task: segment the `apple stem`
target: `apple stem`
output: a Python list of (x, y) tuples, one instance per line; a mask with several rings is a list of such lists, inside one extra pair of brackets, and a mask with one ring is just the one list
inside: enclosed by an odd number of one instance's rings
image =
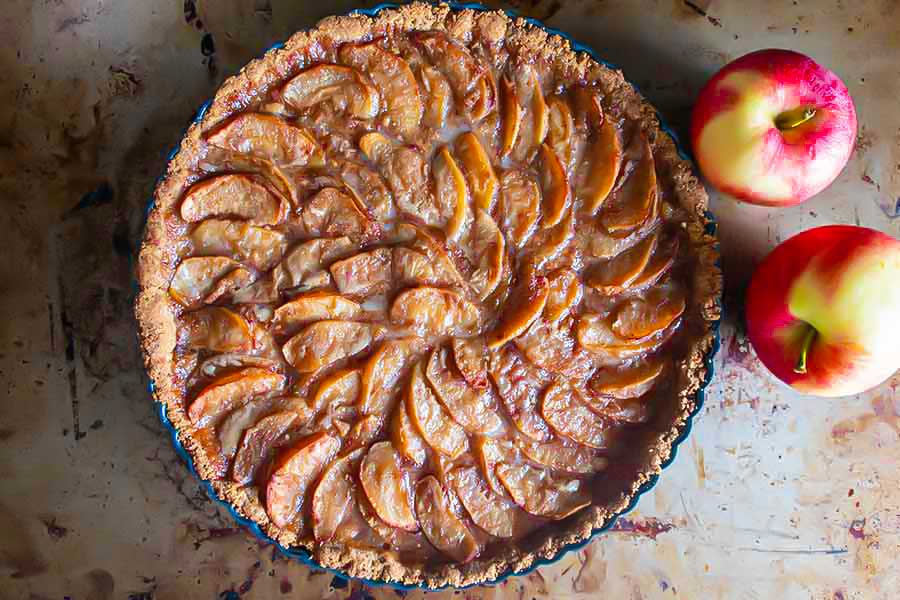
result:
[(807, 374), (807, 358), (812, 343), (817, 334), (816, 328), (809, 327), (802, 341), (800, 353), (797, 363), (793, 371), (798, 374)]
[(783, 131), (795, 128), (813, 118), (816, 113), (816, 109), (812, 107), (801, 107), (799, 108), (783, 112), (775, 118), (775, 124), (778, 129)]

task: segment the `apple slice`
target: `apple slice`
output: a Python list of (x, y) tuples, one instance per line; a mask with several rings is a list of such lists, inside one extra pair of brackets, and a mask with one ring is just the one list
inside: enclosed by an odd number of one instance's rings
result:
[(614, 194), (610, 201), (605, 203), (604, 208), (600, 215), (601, 224), (613, 235), (623, 235), (645, 223), (655, 211), (654, 206), (657, 201), (657, 180), (652, 150), (646, 137), (640, 133), (641, 155), (637, 164), (627, 179)]
[(529, 275), (522, 280), (504, 307), (498, 323), (495, 327), (487, 336), (486, 340), (489, 348), (495, 350), (524, 332), (543, 311), (549, 294), (549, 285), (547, 279), (542, 276)]
[(268, 228), (252, 225), (248, 222), (213, 219), (208, 219), (199, 223), (191, 233), (191, 240), (194, 256), (226, 256), (247, 265), (260, 272), (268, 271), (281, 261), (286, 238), (283, 233)]
[(367, 415), (363, 416), (357, 420), (345, 435), (345, 447), (350, 448), (363, 447), (367, 447), (381, 435), (383, 431), (385, 423), (385, 415), (380, 414), (378, 415)]
[(466, 563), (474, 559), (481, 551), (480, 545), (461, 519), (453, 513), (448, 493), (434, 476), (430, 475), (420, 480), (416, 486), (416, 513), (426, 538), (437, 549), (459, 563)]
[(403, 470), (399, 467), (397, 453), (389, 441), (383, 441), (373, 445), (363, 459), (360, 467), (359, 478), (366, 496), (377, 515), (388, 525), (408, 531), (415, 531), (419, 529), (419, 525), (413, 512), (408, 481)]
[(333, 237), (348, 236), (358, 239), (367, 240), (376, 238), (380, 232), (380, 227), (367, 215), (359, 207), (353, 197), (333, 187), (326, 187), (319, 192), (304, 205), (301, 220), (309, 236), (320, 237)]
[(540, 443), (520, 437), (516, 439), (516, 445), (523, 455), (538, 464), (554, 470), (583, 475), (593, 474), (603, 470), (608, 466), (608, 460), (599, 454), (596, 450), (555, 437), (551, 441)]
[(448, 117), (453, 108), (453, 93), (447, 80), (438, 70), (429, 65), (423, 65), (419, 72), (421, 83), (421, 87), (424, 91), (426, 97), (424, 109), (424, 124), (436, 130), (442, 129), (445, 125)]
[(537, 319), (530, 328), (515, 340), (515, 344), (530, 362), (540, 368), (563, 376), (570, 379), (581, 380), (588, 376), (595, 367), (594, 360), (590, 355), (579, 349), (573, 334), (574, 317), (570, 315), (555, 321), (550, 321), (543, 318)]
[(629, 340), (637, 340), (644, 339), (667, 328), (682, 315), (685, 309), (685, 298), (680, 292), (659, 288), (653, 288), (642, 298), (633, 298), (620, 305), (615, 312), (615, 317), (611, 324), (612, 331), (623, 338)]
[(543, 312), (543, 318), (549, 321), (557, 321), (567, 314), (582, 299), (582, 286), (577, 274), (569, 268), (562, 267), (547, 276), (549, 289), (548, 299)]
[(498, 180), (486, 151), (474, 132), (469, 131), (462, 134), (456, 140), (455, 147), (456, 153), (460, 157), (469, 187), (471, 191), (475, 207), (489, 213), (493, 208), (499, 186)]
[(386, 184), (379, 174), (372, 169), (362, 164), (347, 160), (341, 163), (340, 172), (340, 180), (352, 195), (356, 203), (363, 213), (371, 214), (379, 223), (384, 223), (393, 219), (395, 215), (394, 201)]
[(364, 43), (346, 43), (341, 46), (338, 54), (341, 61), (367, 74), (382, 93), (387, 108), (380, 118), (386, 127), (397, 132), (407, 141), (411, 141), (417, 132), (422, 119), (424, 108), (420, 97), (418, 84), (414, 75), (407, 62), (399, 56), (380, 47), (376, 41)]
[(473, 443), (473, 451), (486, 482), (495, 494), (503, 498), (508, 498), (506, 489), (496, 474), (496, 467), (502, 463), (516, 463), (519, 459), (519, 453), (509, 440), (476, 436)]
[(551, 147), (545, 143), (540, 145), (540, 155), (541, 167), (540, 172), (543, 197), (542, 205), (543, 217), (542, 227), (549, 228), (559, 223), (571, 204), (571, 193), (567, 175), (562, 163)]
[(475, 124), (483, 120), (494, 111), (497, 103), (497, 86), (490, 71), (485, 69), (476, 83), (473, 92), (466, 98), (465, 105), (470, 118)]
[(517, 170), (509, 170), (504, 173), (501, 179), (500, 200), (501, 229), (505, 231), (511, 242), (516, 247), (522, 247), (536, 230), (537, 223), (541, 215), (541, 191), (536, 181), (525, 172)]
[(209, 144), (221, 148), (286, 165), (307, 166), (318, 166), (324, 163), (324, 154), (322, 149), (309, 131), (273, 115), (249, 112), (241, 113), (213, 132), (207, 139)]
[(460, 466), (450, 471), (447, 481), (476, 525), (491, 535), (501, 538), (509, 538), (514, 535), (520, 514), (516, 505), (495, 494), (481, 476), (477, 467), (471, 466)]
[(324, 468), (333, 460), (340, 447), (340, 440), (319, 431), (305, 438), (280, 455), (266, 488), (265, 499), (267, 514), (275, 526), (283, 528), (289, 527), (303, 511), (306, 496)]
[(329, 270), (339, 291), (343, 294), (360, 297), (367, 297), (384, 292), (389, 286), (392, 268), (391, 261), (392, 253), (390, 248), (377, 248), (370, 251), (361, 253), (333, 263)]
[(235, 372), (219, 377), (202, 389), (191, 403), (187, 412), (192, 424), (197, 428), (216, 424), (228, 413), (245, 404), (255, 397), (276, 393), (285, 386), (286, 376), (256, 367), (248, 367)]
[(334, 538), (338, 529), (347, 517), (356, 496), (355, 474), (365, 449), (358, 448), (344, 453), (336, 458), (323, 472), (313, 492), (311, 504), (311, 514), (314, 537), (318, 543), (328, 542)]
[(187, 308), (195, 308), (201, 305), (203, 300), (215, 290), (216, 283), (228, 274), (237, 269), (241, 268), (240, 264), (229, 257), (190, 257), (181, 261), (176, 269), (169, 287), (169, 294), (178, 302)]
[(658, 235), (654, 233), (621, 254), (591, 268), (586, 278), (586, 284), (604, 295), (612, 296), (621, 293), (630, 287), (646, 268), (657, 245)]
[(453, 338), (451, 342), (454, 361), (464, 380), (474, 389), (485, 389), (489, 384), (487, 377), (487, 354), (484, 340), (478, 336), (471, 338)]
[(360, 119), (372, 119), (378, 114), (380, 102), (378, 90), (366, 81), (358, 70), (341, 65), (331, 64), (319, 64), (306, 69), (288, 81), (281, 90), (282, 101), (293, 108), (302, 111), (325, 101), (330, 101), (338, 111), (346, 111), (351, 115)]
[(433, 65), (446, 77), (455, 96), (465, 108), (468, 116), (476, 121), (484, 117), (491, 106), (490, 101), (484, 97), (491, 93), (489, 82), (481, 81), (485, 75), (484, 68), (471, 54), (466, 47), (452, 39), (443, 31), (414, 32), (411, 37), (416, 44), (423, 49), (426, 56)]
[(540, 231), (529, 242), (526, 247), (525, 257), (521, 260), (521, 264), (525, 264), (529, 268), (535, 271), (540, 271), (552, 267), (558, 259), (564, 256), (575, 238), (575, 216), (574, 209), (566, 210), (560, 221), (554, 226)]
[(251, 285), (254, 280), (254, 275), (247, 269), (242, 266), (240, 266), (227, 273), (213, 284), (212, 288), (203, 300), (204, 304), (212, 304), (225, 299), (232, 298), (240, 291)]
[(463, 277), (454, 261), (450, 256), (447, 246), (438, 233), (425, 227), (404, 223), (397, 228), (399, 232), (410, 239), (409, 244), (411, 248), (425, 255), (431, 260), (436, 276), (442, 280), (450, 281), (454, 287), (465, 288), (469, 285)]
[(385, 415), (399, 391), (399, 384), (413, 362), (421, 356), (425, 349), (424, 341), (420, 338), (405, 338), (385, 341), (366, 362), (362, 372), (362, 384), (359, 400), (360, 414)]
[(500, 282), (503, 273), (505, 253), (505, 240), (497, 225), (487, 212), (477, 208), (474, 225), (471, 231), (470, 240), (471, 254), (476, 267), (470, 278), (470, 282), (478, 294), (480, 300), (484, 300), (494, 292)]
[(548, 101), (548, 123), (547, 142), (567, 169), (572, 169), (575, 156), (574, 138), (575, 132), (574, 120), (567, 101), (563, 97), (555, 96)]
[(547, 380), (543, 374), (524, 360), (517, 351), (508, 346), (500, 349), (492, 356), (490, 373), (509, 416), (516, 428), (528, 438), (538, 441), (548, 441), (553, 437), (547, 424), (540, 415), (538, 408), (541, 390)]
[(358, 246), (348, 237), (314, 239), (303, 242), (293, 248), (286, 254), (281, 263), (273, 272), (273, 279), (278, 289), (290, 289), (294, 288), (307, 289), (327, 286), (331, 284), (331, 277), (327, 270), (328, 266), (337, 259), (345, 257), (355, 251)]
[(420, 286), (437, 286), (444, 287), (453, 285), (457, 283), (456, 278), (449, 275), (442, 269), (428, 256), (421, 252), (400, 246), (395, 246), (392, 252), (392, 280), (395, 285), (403, 287)]
[(473, 216), (469, 207), (469, 196), (465, 177), (450, 152), (448, 146), (442, 146), (435, 154), (432, 171), (435, 179), (436, 194), (441, 212), (447, 216), (444, 231), (448, 241), (456, 241), (469, 226)]
[(188, 190), (181, 204), (180, 211), (181, 216), (185, 221), (193, 223), (214, 217), (223, 217), (244, 220), (257, 225), (275, 225), (284, 219), (289, 208), (288, 202), (280, 198), (265, 185), (261, 177), (245, 174), (228, 174), (212, 177), (194, 185)]
[(392, 323), (407, 328), (421, 335), (429, 334), (438, 336), (453, 335), (472, 335), (478, 332), (481, 317), (478, 308), (457, 292), (440, 288), (424, 286), (403, 291), (395, 299), (390, 310), (390, 319)]
[(245, 431), (240, 445), (237, 451), (232, 468), (232, 480), (241, 485), (250, 485), (254, 481), (261, 466), (269, 458), (277, 444), (290, 429), (300, 421), (299, 415), (292, 411), (281, 411), (265, 417)]
[(308, 325), (284, 344), (282, 351), (286, 361), (301, 373), (312, 373), (337, 362), (360, 353), (384, 335), (385, 329), (381, 326), (365, 323), (331, 320), (323, 320)]
[(588, 170), (584, 180), (584, 186), (578, 195), (584, 199), (584, 210), (593, 215), (602, 206), (612, 190), (622, 165), (623, 152), (615, 125), (610, 118), (604, 118), (590, 147), (585, 165)]
[(418, 466), (423, 465), (427, 457), (427, 444), (416, 429), (409, 417), (405, 402), (400, 402), (394, 409), (390, 427), (391, 440), (395, 448), (401, 456)]
[(272, 320), (272, 330), (277, 335), (293, 334), (300, 326), (321, 320), (347, 320), (358, 318), (363, 312), (362, 307), (357, 303), (339, 294), (327, 291), (314, 291), (301, 294), (275, 310)]
[(513, 159), (517, 161), (528, 162), (536, 149), (543, 143), (548, 131), (548, 108), (543, 95), (539, 78), (534, 68), (528, 64), (521, 64), (517, 70), (515, 76), (515, 83), (518, 99), (523, 109), (523, 114), (516, 144), (513, 150)]
[(447, 414), (426, 382), (421, 363), (417, 363), (414, 367), (409, 382), (406, 398), (406, 409), (411, 421), (426, 442), (437, 451), (454, 460), (466, 450), (468, 442), (465, 430)]
[(575, 389), (559, 382), (554, 382), (545, 390), (541, 403), (541, 413), (545, 420), (557, 434), (589, 447), (601, 449), (608, 447), (610, 423), (605, 419), (590, 410), (586, 402)]
[(361, 387), (361, 370), (354, 368), (347, 368), (338, 370), (325, 376), (319, 383), (315, 395), (312, 399), (311, 408), (316, 414), (320, 414), (327, 408), (332, 415), (337, 407), (355, 407), (358, 403)]
[(612, 359), (620, 360), (630, 358), (647, 353), (659, 347), (668, 337), (674, 329), (670, 329), (668, 334), (659, 335), (655, 332), (645, 338), (633, 340), (624, 339), (614, 332), (608, 316), (586, 313), (580, 317), (576, 329), (576, 333), (579, 345), (591, 353)]
[(451, 370), (450, 352), (445, 348), (438, 348), (432, 352), (426, 367), (426, 376), (441, 403), (454, 420), (469, 432), (483, 434), (491, 433), (500, 429), (503, 423), (495, 409), (496, 401), (489, 387), (479, 390), (472, 388), (461, 378), (456, 377)]
[(590, 490), (587, 483), (579, 479), (567, 478), (553, 474), (550, 470), (525, 464), (511, 464), (503, 463), (497, 466), (497, 475), (515, 502), (526, 511), (532, 514), (556, 520), (561, 520), (590, 505), (592, 500)]
[(602, 369), (595, 373), (589, 384), (590, 391), (601, 397), (624, 400), (638, 398), (650, 391), (663, 371), (665, 364), (663, 360), (652, 360), (639, 363), (629, 368), (620, 370)]
[(653, 257), (645, 267), (643, 271), (632, 281), (629, 287), (633, 290), (642, 289), (655, 284), (670, 270), (673, 265), (678, 252), (679, 242), (677, 237), (673, 236), (667, 239), (660, 240)]
[(501, 158), (505, 158), (511, 154), (516, 145), (522, 125), (522, 121), (524, 116), (524, 110), (519, 102), (516, 88), (508, 78), (502, 77), (500, 87), (501, 92), (502, 128), (502, 137)]
[(199, 350), (203, 349), (215, 352), (247, 352), (252, 348), (253, 338), (249, 323), (240, 315), (228, 309), (220, 307), (205, 307), (194, 311), (185, 313), (178, 319), (181, 326), (178, 331), (178, 342), (186, 347)]

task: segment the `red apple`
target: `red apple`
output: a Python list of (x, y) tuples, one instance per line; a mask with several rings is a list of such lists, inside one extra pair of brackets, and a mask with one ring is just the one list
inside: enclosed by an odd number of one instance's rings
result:
[(846, 86), (835, 74), (806, 56), (789, 50), (769, 49), (748, 54), (726, 65), (705, 85), (693, 110), (691, 138), (696, 159), (704, 176), (717, 188), (741, 200), (767, 206), (787, 206), (800, 203), (824, 189), (836, 178), (847, 162), (855, 145), (857, 122), (854, 104)]
[(881, 232), (864, 227), (835, 225), (811, 229), (786, 240), (767, 256), (754, 273), (746, 296), (746, 316), (749, 338), (759, 358), (775, 376), (804, 393), (832, 397), (856, 394), (878, 385), (900, 368), (900, 241)]

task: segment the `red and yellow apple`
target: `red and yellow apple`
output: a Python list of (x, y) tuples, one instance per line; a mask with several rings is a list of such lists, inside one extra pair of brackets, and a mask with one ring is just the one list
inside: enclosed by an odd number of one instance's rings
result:
[(851, 155), (856, 140), (857, 122), (854, 104), (846, 86), (835, 74), (806, 56), (789, 50), (771, 49), (750, 53), (726, 65), (705, 85), (693, 110), (691, 136), (695, 157), (704, 176), (718, 189), (744, 201), (767, 206), (787, 206), (800, 203), (824, 189), (838, 176)]
[(746, 297), (746, 318), (749, 338), (759, 358), (774, 375), (803, 393), (832, 397), (856, 394), (878, 385), (900, 368), (900, 240), (872, 229), (854, 226), (835, 225), (813, 228), (788, 239), (773, 250), (754, 272)]

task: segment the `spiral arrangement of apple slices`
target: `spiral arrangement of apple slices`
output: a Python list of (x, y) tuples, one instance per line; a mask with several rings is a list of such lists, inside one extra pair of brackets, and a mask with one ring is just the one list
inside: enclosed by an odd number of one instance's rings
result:
[(328, 48), (251, 110), (237, 115), (207, 135), (201, 171), (169, 220), (186, 235), (169, 293), (180, 311), (176, 360), (184, 374), (185, 413), (193, 426), (192, 437), (217, 477), (254, 490), (272, 525), (295, 533), (299, 543), (391, 547), (462, 563), (484, 554), (497, 541), (520, 538), (551, 520), (563, 519), (589, 505), (605, 468), (628, 443), (629, 432), (653, 419), (654, 403), (666, 398), (666, 344), (678, 329), (686, 306), (685, 276), (675, 274), (681, 233), (657, 182), (651, 143), (640, 129), (604, 106), (604, 96), (591, 85), (560, 86), (534, 65), (509, 61), (500, 49), (474, 51), (441, 32), (416, 32)]

